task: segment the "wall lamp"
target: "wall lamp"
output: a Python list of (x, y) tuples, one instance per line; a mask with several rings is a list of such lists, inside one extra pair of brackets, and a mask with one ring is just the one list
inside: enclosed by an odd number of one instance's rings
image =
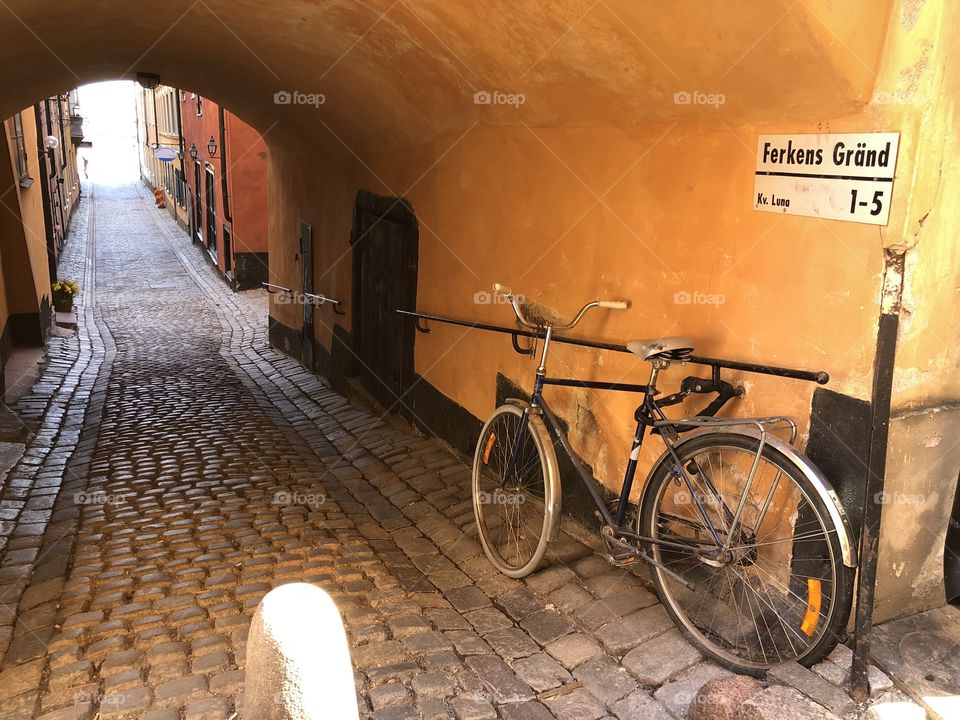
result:
[(193, 142), (188, 150), (188, 154), (190, 155), (192, 159), (197, 160), (199, 153), (195, 144)]
[(212, 158), (217, 156), (217, 144), (215, 139), (212, 135), (207, 145), (208, 154)]

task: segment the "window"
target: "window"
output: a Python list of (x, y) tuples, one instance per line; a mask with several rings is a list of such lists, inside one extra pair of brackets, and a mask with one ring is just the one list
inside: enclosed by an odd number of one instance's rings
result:
[(16, 150), (16, 158), (17, 170), (20, 180), (25, 179), (28, 175), (26, 146), (22, 121), (22, 113), (18, 113), (13, 116), (14, 132), (14, 142)]

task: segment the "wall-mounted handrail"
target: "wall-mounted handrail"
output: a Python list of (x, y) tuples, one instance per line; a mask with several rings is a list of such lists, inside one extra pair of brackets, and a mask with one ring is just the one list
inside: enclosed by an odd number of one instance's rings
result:
[(289, 288), (265, 282), (261, 282), (261, 286), (267, 290), (269, 294), (273, 294), (279, 292), (285, 294), (292, 294), (292, 290)]
[(283, 302), (292, 302), (301, 297), (303, 303), (318, 306), (330, 304), (335, 314), (344, 315), (347, 313), (340, 309), (341, 301), (326, 296), (321, 294), (311, 293), (299, 293), (289, 288), (271, 283), (261, 282), (262, 287), (266, 289), (269, 294), (278, 294), (283, 298), (290, 298)]
[(345, 311), (339, 309), (341, 301), (333, 299), (322, 294), (312, 293), (303, 293), (304, 298), (309, 302), (315, 306), (320, 306), (326, 304), (330, 304), (335, 313), (341, 315), (346, 315)]
[[(722, 368), (808, 381), (823, 385), (829, 383), (829, 374), (824, 371), (811, 371), (715, 358), (696, 356), (690, 356), (686, 362), (708, 366), (715, 369)], [(415, 318), (418, 332), (429, 332), (429, 328), (421, 325), (421, 321), (432, 321), (513, 335), (515, 349), (517, 337), (543, 338), (543, 333), (483, 323), (462, 320), (446, 317), (404, 310), (396, 310), (399, 314)], [(629, 353), (625, 345), (554, 335), (552, 341), (566, 344), (624, 353)]]

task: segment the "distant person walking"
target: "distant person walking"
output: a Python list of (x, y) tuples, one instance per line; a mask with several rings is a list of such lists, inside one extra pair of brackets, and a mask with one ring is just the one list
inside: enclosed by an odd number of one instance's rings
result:
[(83, 158), (83, 167), (84, 175), (85, 179), (89, 179), (88, 170), (89, 157), (85, 156)]

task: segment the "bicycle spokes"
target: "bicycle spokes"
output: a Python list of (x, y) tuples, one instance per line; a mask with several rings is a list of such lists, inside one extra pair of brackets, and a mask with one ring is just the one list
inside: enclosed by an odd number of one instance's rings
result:
[[(667, 569), (658, 579), (680, 620), (723, 659), (757, 668), (803, 657), (820, 640), (828, 624), (834, 601), (836, 574), (826, 523), (810, 498), (788, 472), (765, 454), (759, 458), (754, 450), (738, 447), (711, 447), (681, 459), (687, 480), (678, 484), (674, 477), (667, 477), (656, 497), (654, 536), (658, 539), (689, 546), (689, 551), (672, 546), (654, 548), (655, 558)], [(736, 526), (731, 509), (742, 506)], [(714, 532), (727, 542), (720, 546), (713, 542)]]

